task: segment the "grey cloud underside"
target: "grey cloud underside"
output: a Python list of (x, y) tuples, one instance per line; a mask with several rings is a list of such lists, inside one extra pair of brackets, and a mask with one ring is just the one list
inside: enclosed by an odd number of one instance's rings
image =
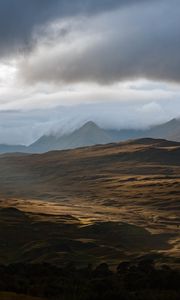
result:
[(0, 0), (0, 55), (7, 55), (11, 54), (15, 51), (25, 51), (31, 48), (32, 44), (32, 40), (33, 34), (39, 26), (41, 27), (54, 20), (58, 18), (63, 18), (69, 16), (73, 16), (82, 14), (86, 15), (91, 14), (95, 14), (100, 13), (107, 10), (111, 10), (117, 7), (124, 5), (126, 6), (131, 4), (144, 2), (148, 2), (150, 0), (79, 0), (29, 0)]
[[(48, 51), (48, 48), (38, 57), (27, 60), (21, 70), (23, 77), (28, 83), (43, 82), (70, 83), (83, 82), (97, 82), (101, 84), (110, 84), (122, 80), (142, 78), (146, 78), (156, 80), (180, 82), (180, 37), (179, 33), (180, 23), (179, 13), (180, 9), (180, 4), (179, 0), (175, 0), (169, 1), (165, 0), (148, 3), (145, 3), (140, 6), (134, 6), (128, 7), (122, 11), (118, 10), (99, 20), (95, 19), (89, 26), (100, 35), (100, 39), (96, 41), (92, 40), (91, 44), (82, 48), (69, 48), (65, 51)], [(87, 37), (85, 32), (79, 32), (80, 37), (82, 33), (82, 39)], [(86, 28), (86, 24), (82, 24), (82, 28)]]

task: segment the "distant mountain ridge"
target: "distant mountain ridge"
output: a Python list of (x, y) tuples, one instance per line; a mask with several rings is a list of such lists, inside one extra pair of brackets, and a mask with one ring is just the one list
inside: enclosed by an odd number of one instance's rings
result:
[(154, 138), (160, 138), (175, 141), (180, 141), (180, 120), (178, 119), (173, 119), (168, 122), (160, 125), (154, 126), (150, 129), (146, 131), (147, 136)]
[(34, 151), (41, 152), (45, 152), (53, 149), (54, 150), (71, 149), (81, 147), (89, 146), (97, 144), (103, 144), (110, 143), (112, 140), (111, 136), (103, 129), (97, 126), (94, 122), (90, 121), (86, 123), (83, 126), (69, 134), (61, 136), (62, 137), (57, 137), (53, 135), (45, 136), (42, 137), (34, 143), (29, 147), (32, 152)]
[(59, 150), (72, 149), (82, 147), (91, 146), (99, 144), (106, 144), (116, 142), (124, 141), (129, 139), (148, 138), (152, 138), (165, 139), (173, 141), (180, 141), (180, 119), (173, 119), (168, 122), (163, 124), (154, 126), (147, 130), (143, 130), (125, 129), (121, 130), (101, 129), (98, 125), (91, 121), (87, 122), (83, 126), (68, 134), (59, 137), (53, 134), (45, 135), (39, 138), (39, 139), (29, 146), (15, 145), (8, 145), (0, 144), (0, 153), (24, 152), (25, 153), (42, 153), (54, 150)]

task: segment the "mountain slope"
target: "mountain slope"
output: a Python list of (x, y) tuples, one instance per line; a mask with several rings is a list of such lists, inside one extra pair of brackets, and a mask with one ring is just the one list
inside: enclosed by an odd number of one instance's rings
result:
[(5, 153), (20, 152), (27, 152), (28, 148), (28, 147), (21, 145), (12, 145), (0, 144), (0, 153)]
[[(31, 259), (51, 259), (55, 262), (73, 259), (80, 259), (91, 256), (115, 259), (121, 255), (125, 258), (132, 253), (139, 256), (152, 250), (157, 251), (158, 255), (162, 252), (163, 256), (168, 255), (178, 259), (180, 246), (179, 231), (180, 213), (180, 143), (157, 139), (149, 139), (145, 138), (132, 141), (81, 148), (62, 151), (53, 151), (41, 154), (18, 155), (0, 155), (0, 207), (16, 207), (18, 211), (10, 208), (0, 212), (2, 247), (8, 261), (9, 255), (8, 249), (15, 246), (15, 259)], [(142, 227), (154, 234), (152, 236), (141, 230)], [(18, 209), (32, 213), (25, 216)], [(36, 220), (32, 215), (33, 212), (39, 213)], [(114, 222), (121, 222), (122, 226), (116, 227)], [(59, 225), (63, 217), (64, 222), (59, 228)], [(125, 222), (134, 226), (124, 226)], [(11, 242), (4, 245), (6, 239)], [(103, 236), (102, 243), (97, 245)], [(103, 222), (102, 226), (92, 224), (98, 224)], [(16, 234), (20, 229), (21, 235)], [(9, 224), (6, 228), (6, 219)], [(10, 239), (6, 234), (10, 233)], [(152, 244), (148, 246), (151, 239)]]
[[(73, 190), (73, 193), (82, 193), (81, 189), (84, 189), (86, 184), (87, 190), (93, 188), (98, 184), (98, 188), (100, 192), (100, 180), (103, 182), (105, 174), (110, 178), (116, 175), (118, 176), (139, 175), (139, 176), (148, 174), (149, 170), (153, 176), (157, 174), (168, 175), (178, 175), (180, 164), (180, 143), (166, 141), (159, 139), (141, 139), (133, 141), (123, 142), (116, 144), (108, 144), (62, 151), (54, 151), (42, 154), (28, 155), (4, 155), (0, 156), (0, 191), (7, 190), (11, 193), (24, 193), (30, 195), (35, 192), (41, 195), (41, 190), (48, 193), (48, 188), (51, 195), (52, 192), (58, 195), (64, 190), (68, 193)], [(103, 186), (106, 190), (106, 181)], [(88, 187), (88, 182), (91, 185)]]
[(51, 150), (58, 150), (69, 149), (88, 146), (99, 144), (105, 144), (111, 142), (112, 140), (111, 136), (109, 136), (107, 132), (96, 125), (95, 123), (91, 122), (87, 122), (87, 123), (82, 126), (82, 127), (67, 135), (58, 138), (58, 137), (51, 135), (42, 137), (28, 148), (32, 152), (45, 152)]
[(145, 133), (147, 137), (158, 138), (163, 138), (174, 141), (180, 141), (180, 120), (178, 119), (173, 119), (168, 122), (157, 126), (155, 126), (143, 133), (144, 135)]
[(59, 137), (56, 135), (51, 134), (42, 136), (35, 142), (28, 147), (23, 146), (19, 145), (15, 146), (7, 145), (0, 145), (0, 153), (10, 153), (14, 152), (33, 153), (42, 153), (54, 150), (59, 150), (72, 149), (82, 147), (90, 146), (100, 144), (106, 144), (116, 142), (124, 141), (130, 139), (145, 138), (145, 137), (161, 139), (166, 139), (174, 141), (180, 141), (180, 120), (174, 119), (166, 123), (156, 126), (154, 126), (147, 130), (134, 130), (129, 129), (117, 130), (103, 129), (101, 128), (91, 121), (84, 124), (83, 126), (69, 134), (64, 135)]
[(104, 144), (123, 141), (130, 139), (144, 138), (147, 137), (160, 139), (158, 138), (166, 139), (174, 141), (180, 141), (180, 120), (174, 119), (168, 122), (151, 128), (147, 130), (132, 130), (134, 129), (114, 130), (102, 129), (92, 122), (88, 122), (81, 127), (70, 134), (58, 138), (52, 135), (42, 137), (28, 148), (30, 152), (46, 152), (52, 150), (57, 150), (72, 149), (80, 147), (84, 147), (99, 144)]
[(152, 126), (150, 129), (144, 130), (125, 129), (121, 130), (108, 130), (108, 134), (117, 141), (121, 141), (129, 139), (145, 138), (145, 137), (161, 139), (165, 139), (175, 141), (180, 141), (180, 120), (178, 119), (173, 119), (163, 124)]

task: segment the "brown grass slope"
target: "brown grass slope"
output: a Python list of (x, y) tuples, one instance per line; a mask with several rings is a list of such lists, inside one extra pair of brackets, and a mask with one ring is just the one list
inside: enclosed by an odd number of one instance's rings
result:
[(158, 175), (167, 179), (174, 178), (179, 176), (180, 160), (180, 143), (165, 141), (167, 140), (139, 139), (141, 140), (132, 141), (116, 144), (110, 144), (63, 151), (55, 151), (37, 155), (16, 155), (0, 156), (0, 189), (10, 195), (26, 196), (25, 195), (38, 197), (41, 194), (50, 194), (52, 199), (53, 194), (62, 195), (63, 191), (74, 195), (76, 194), (81, 195), (86, 190), (88, 197), (92, 190), (98, 193), (110, 183), (114, 186), (118, 179), (119, 182), (129, 176), (134, 177), (131, 181), (143, 179), (146, 175), (152, 177)]
[[(67, 230), (68, 243), (63, 244), (65, 248), (60, 249), (55, 247), (50, 255), (57, 251), (61, 257), (63, 251), (70, 245), (74, 248), (79, 249), (74, 255), (81, 256), (84, 251), (79, 239), (100, 240), (100, 244), (92, 247), (88, 255), (92, 256), (94, 250), (94, 257), (102, 256), (103, 251), (106, 258), (117, 257), (116, 246), (119, 252), (126, 248), (128, 252), (131, 247), (133, 251), (155, 252), (178, 259), (180, 252), (179, 225), (180, 221), (180, 143), (163, 140), (147, 139), (141, 139), (121, 143), (95, 146), (65, 151), (56, 151), (43, 154), (25, 155), (0, 156), (0, 203), (2, 207), (14, 206), (22, 211), (49, 216), (48, 223), (56, 223), (56, 217), (61, 218), (68, 215), (75, 219), (67, 221), (73, 223), (79, 220), (70, 235)], [(32, 231), (31, 222), (24, 220), (23, 216), (18, 215), (17, 219), (26, 223), (28, 231), (23, 234), (28, 237), (27, 232)], [(79, 231), (76, 226), (84, 226), (96, 224), (95, 228), (90, 226), (90, 231)], [(112, 243), (120, 237), (119, 243), (112, 244), (111, 232), (119, 232)], [(44, 256), (51, 243), (47, 242), (46, 247), (42, 247), (41, 255)], [(103, 233), (109, 231), (108, 244), (104, 244), (105, 240)], [(123, 231), (125, 235), (129, 231), (129, 237), (126, 241), (119, 233)], [(69, 242), (69, 239), (73, 240), (78, 237), (79, 245)], [(159, 235), (158, 242), (152, 238), (148, 234)], [(137, 248), (130, 243), (130, 236), (136, 237), (133, 241)], [(118, 222), (126, 224), (125, 229), (121, 226), (119, 228)], [(148, 246), (148, 239), (153, 242), (144, 250), (143, 245)], [(26, 240), (24, 249), (28, 250), (28, 240)], [(12, 210), (10, 215), (20, 213)], [(57, 233), (57, 225), (53, 232)], [(44, 232), (42, 240), (48, 232)], [(113, 221), (118, 225), (113, 227)], [(30, 241), (35, 238), (30, 235)], [(17, 227), (21, 230), (22, 224)], [(130, 228), (128, 224), (136, 227)], [(145, 229), (144, 233), (139, 228)], [(41, 223), (37, 226), (41, 229)], [(98, 227), (99, 221), (102, 227)], [(97, 230), (99, 237), (95, 234)], [(50, 236), (50, 241), (54, 240)], [(32, 252), (30, 258), (32, 259)]]

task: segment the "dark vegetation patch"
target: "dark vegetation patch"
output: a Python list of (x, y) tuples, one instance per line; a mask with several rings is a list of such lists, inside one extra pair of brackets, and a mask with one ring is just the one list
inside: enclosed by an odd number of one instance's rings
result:
[(98, 261), (117, 262), (120, 258), (135, 257), (141, 253), (157, 252), (161, 250), (168, 250), (172, 246), (167, 242), (174, 237), (173, 233), (165, 233), (153, 234), (143, 227), (123, 222), (107, 221), (95, 221), (91, 224), (83, 224), (76, 218), (66, 215), (53, 216), (51, 215), (25, 213), (12, 207), (8, 208), (0, 209), (0, 263), (7, 263), (7, 264), (20, 262), (29, 263), (36, 263), (47, 262), (59, 265), (66, 263), (72, 259), (79, 265), (89, 262), (89, 263)]
[(125, 261), (120, 263), (113, 272), (105, 262), (93, 268), (91, 265), (79, 269), (72, 262), (63, 267), (58, 267), (47, 264), (15, 264), (6, 266), (0, 265), (0, 291), (12, 292), (20, 294), (42, 297), (43, 299), (86, 300), (107, 300), (111, 299), (130, 300), (139, 300), (143, 299), (150, 300), (179, 300), (180, 288), (180, 271), (171, 269), (168, 265), (163, 265), (159, 268), (155, 266), (153, 260), (144, 258), (137, 261)]

